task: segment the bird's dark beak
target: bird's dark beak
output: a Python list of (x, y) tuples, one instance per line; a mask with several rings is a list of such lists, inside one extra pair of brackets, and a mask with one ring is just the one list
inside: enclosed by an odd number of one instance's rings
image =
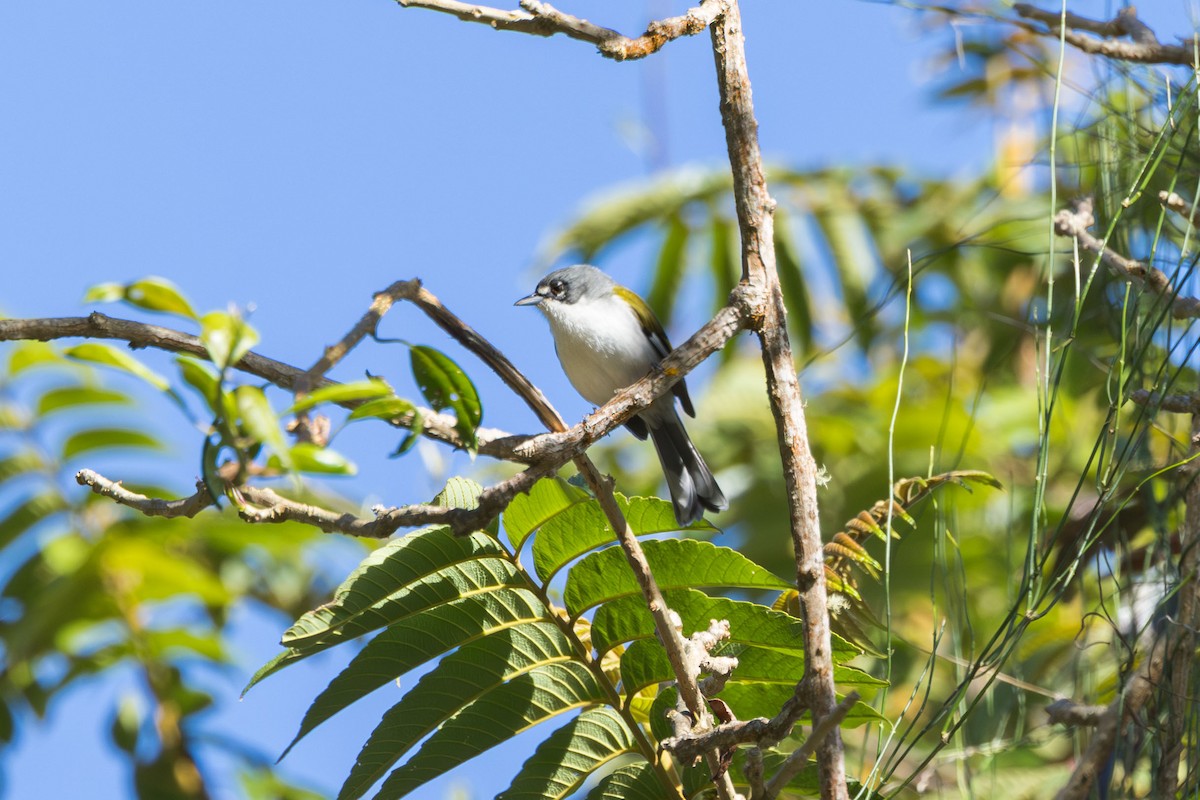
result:
[(514, 304), (516, 306), (537, 305), (544, 301), (546, 297), (535, 292), (516, 301)]

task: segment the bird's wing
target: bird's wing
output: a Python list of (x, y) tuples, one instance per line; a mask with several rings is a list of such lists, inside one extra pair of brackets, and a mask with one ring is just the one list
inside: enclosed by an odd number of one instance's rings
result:
[[(630, 305), (638, 319), (653, 349), (660, 360), (668, 355), (673, 348), (663, 327), (650, 307), (639, 295), (625, 287), (617, 285), (613, 291)], [(684, 380), (680, 380), (672, 388), (672, 393), (678, 398), (683, 409), (688, 415), (694, 417), (695, 412)]]

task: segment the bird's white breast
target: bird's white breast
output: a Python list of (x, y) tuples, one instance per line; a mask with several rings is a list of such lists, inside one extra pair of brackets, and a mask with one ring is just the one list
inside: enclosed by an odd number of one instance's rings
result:
[(571, 383), (584, 398), (596, 405), (604, 404), (619, 390), (646, 375), (657, 360), (657, 356), (634, 313), (626, 303), (612, 296), (597, 300), (582, 299), (573, 304), (545, 303), (541, 306), (549, 321), (559, 359)]

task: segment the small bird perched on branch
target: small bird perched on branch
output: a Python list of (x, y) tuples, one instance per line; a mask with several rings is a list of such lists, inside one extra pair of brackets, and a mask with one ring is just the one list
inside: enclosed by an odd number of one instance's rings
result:
[[(659, 321), (643, 299), (592, 265), (575, 265), (551, 272), (540, 281), (532, 294), (515, 302), (515, 306), (536, 305), (549, 321), (559, 359), (570, 382), (585, 399), (600, 407), (618, 392), (646, 375), (672, 348)], [(666, 394), (624, 424), (640, 440), (651, 437), (666, 477), (677, 521), (683, 526), (702, 518), (705, 509), (715, 512), (727, 508), (727, 502), (704, 460), (692, 443), (674, 406), (676, 396), (687, 415), (696, 416), (683, 379)]]

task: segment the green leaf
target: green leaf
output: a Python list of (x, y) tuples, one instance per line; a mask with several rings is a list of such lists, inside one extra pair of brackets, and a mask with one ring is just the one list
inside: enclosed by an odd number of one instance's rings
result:
[[(426, 607), (398, 618), (364, 647), (347, 666), (310, 705), (293, 740), (284, 754), (309, 732), (341, 710), (378, 688), (439, 655), (505, 629), (528, 623), (548, 621), (548, 610), (531, 590), (520, 588), (499, 588), (489, 585), (484, 593), (454, 598), (443, 604)], [(343, 640), (349, 637), (347, 628), (342, 628)], [(391, 610), (396, 613), (401, 610), (397, 603)]]
[(426, 346), (412, 346), (410, 350), (412, 371), (417, 384), (428, 403), (436, 410), (452, 409), (457, 418), (456, 429), (472, 452), (476, 446), (475, 433), (482, 419), (482, 409), (476, 389), (468, 377), (455, 362), (441, 352)]
[[(527, 581), (509, 560), (496, 558), (482, 558), (446, 567), (402, 588), (365, 610), (338, 621), (337, 625), (316, 636), (292, 639), (289, 649), (274, 658), (258, 670), (244, 689), (244, 693), (270, 675), (304, 658), (375, 630), (395, 625), (412, 616), (428, 613), (439, 606), (470, 596), (496, 594), (499, 589), (528, 587)], [(305, 615), (289, 632), (296, 631), (302, 623), (310, 623), (310, 617), (321, 617), (322, 608)], [(386, 631), (379, 636), (387, 636)]]
[(285, 413), (291, 414), (310, 409), (321, 404), (365, 400), (401, 400), (393, 396), (392, 388), (384, 381), (378, 378), (350, 383), (330, 385), (314, 390), (295, 402)]
[(570, 226), (558, 232), (549, 239), (550, 243), (538, 257), (543, 265), (555, 261), (565, 251), (575, 251), (581, 256), (580, 260), (594, 263), (594, 256), (623, 234), (646, 224), (680, 213), (685, 206), (692, 202), (710, 200), (729, 191), (732, 181), (728, 170), (705, 170), (685, 168), (618, 190), (589, 205)]
[[(591, 675), (582, 664), (571, 662), (572, 645), (553, 622), (536, 622), (510, 628), (469, 643), (444, 658), (387, 712), (362, 749), (338, 798), (359, 797), (411, 748), (452, 717), (467, 715), (479, 699), (491, 696), (489, 706), (513, 704), (511, 708), (501, 708), (506, 717), (530, 705), (531, 697), (513, 693), (524, 677), (527, 691), (530, 673), (539, 669), (550, 670), (551, 677), (562, 667), (580, 673), (570, 684), (578, 684), (566, 703), (598, 699), (599, 690)], [(500, 736), (492, 744), (514, 735), (521, 728), (505, 725), (503, 720), (497, 719), (485, 727), (491, 737)], [(483, 732), (477, 730), (474, 745), (480, 744)], [(461, 755), (460, 763), (470, 756)]]
[(876, 326), (875, 316), (871, 311), (868, 295), (870, 282), (877, 273), (878, 258), (869, 228), (852, 198), (839, 196), (832, 199), (813, 215), (825, 237), (825, 243), (832, 255), (834, 267), (839, 278), (849, 320), (854, 327), (856, 337), (862, 346), (869, 346)]
[(52, 364), (60, 362), (62, 357), (56, 348), (47, 342), (33, 341), (24, 341), (13, 347), (9, 359), (8, 374), (13, 377), (26, 370), (38, 366)]
[[(447, 527), (436, 527), (415, 532), (390, 541), (370, 554), (339, 587), (330, 603), (307, 613), (284, 634), (282, 642), (285, 646), (300, 647), (326, 636), (362, 616), (375, 614), (374, 607), (411, 584), (446, 567), (490, 557), (504, 557), (506, 553), (496, 540), (482, 533), (461, 537), (454, 536)], [(375, 627), (388, 624), (388, 619), (381, 619)]]
[(715, 312), (724, 306), (730, 293), (736, 285), (741, 276), (741, 266), (736, 254), (737, 235), (734, 223), (715, 211), (710, 221), (711, 238), (710, 247), (710, 268), (714, 282), (714, 293), (713, 306)]
[[(616, 537), (597, 501), (577, 504), (548, 520), (542, 525), (534, 541), (533, 552), (535, 570), (544, 583), (549, 583), (553, 576), (572, 560), (596, 548), (616, 541)], [(617, 503), (635, 535), (640, 536), (683, 530), (702, 531), (716, 531), (711, 524), (702, 520), (687, 526), (680, 526), (675, 517), (672, 503), (658, 498), (635, 497), (628, 499), (616, 494)]]
[(775, 243), (778, 271), (785, 305), (789, 313), (789, 324), (798, 337), (802, 352), (808, 352), (812, 350), (814, 334), (814, 319), (805, 275), (799, 259), (798, 252), (792, 240), (790, 223), (785, 214), (777, 208), (775, 220)]
[(358, 472), (355, 464), (347, 458), (334, 450), (308, 442), (301, 442), (292, 446), (289, 451), (290, 468), (303, 473), (333, 475), (353, 476)]
[(221, 370), (234, 365), (260, 340), (257, 332), (238, 314), (223, 312), (210, 312), (202, 318), (201, 339), (213, 363)]
[(653, 767), (649, 762), (643, 760), (636, 763), (623, 766), (601, 779), (587, 795), (586, 800), (664, 800), (664, 790), (655, 773)]
[(136, 376), (162, 391), (170, 390), (169, 382), (123, 350), (105, 344), (94, 342), (86, 342), (64, 350), (64, 355), (77, 360), (95, 363), (115, 368)]
[(647, 297), (647, 301), (651, 308), (655, 310), (664, 327), (668, 327), (672, 318), (676, 299), (686, 268), (685, 258), (690, 230), (680, 213), (671, 216), (666, 223), (666, 232), (655, 268), (653, 283)]
[(527, 760), (509, 788), (497, 796), (497, 800), (561, 800), (575, 792), (593, 772), (621, 755), (636, 751), (637, 745), (628, 727), (617, 711), (606, 706), (585, 709), (579, 716), (552, 734), (539, 745), (535, 753)]
[(516, 496), (502, 514), (503, 526), (515, 553), (521, 550), (527, 537), (553, 517), (580, 503), (585, 502), (591, 498), (587, 492), (557, 477), (551, 477), (537, 481), (528, 493)]
[(233, 393), (239, 416), (247, 432), (256, 440), (264, 444), (283, 461), (285, 467), (291, 468), (291, 455), (277, 418), (262, 389), (255, 386), (240, 386), (235, 389)]
[(81, 385), (71, 385), (48, 390), (38, 399), (36, 414), (41, 418), (57, 411), (69, 409), (84, 405), (121, 404), (126, 406), (132, 402), (125, 394), (100, 388)]
[(49, 474), (52, 468), (50, 464), (35, 450), (21, 450), (0, 460), (0, 483), (4, 483), (12, 478), (37, 472)]
[(176, 285), (167, 279), (155, 276), (151, 276), (128, 284), (124, 290), (124, 299), (132, 305), (148, 310), (178, 315), (197, 320), (196, 313)]
[[(785, 613), (754, 603), (709, 596), (699, 591), (688, 588), (664, 592), (664, 597), (669, 607), (680, 616), (685, 636), (707, 628), (711, 619), (730, 621), (732, 642), (789, 652), (802, 652), (802, 621)], [(630, 595), (606, 603), (596, 610), (591, 629), (591, 644), (601, 656), (619, 644), (655, 637), (654, 622), (641, 597)], [(860, 655), (861, 650), (836, 636), (832, 636), (833, 661), (840, 663)]]
[(175, 362), (179, 368), (182, 379), (197, 392), (215, 416), (227, 420), (236, 419), (236, 405), (231, 393), (221, 390), (220, 379), (216, 371), (206, 363), (185, 357), (178, 357)]
[(483, 492), (483, 487), (476, 481), (456, 476), (449, 479), (443, 488), (433, 499), (430, 504), (443, 507), (471, 510), (478, 508), (480, 498)]
[[(748, 719), (761, 716), (772, 718), (794, 694), (794, 684), (755, 682), (730, 682), (717, 696), (728, 704), (738, 719)], [(843, 728), (854, 728), (869, 722), (883, 721), (884, 717), (877, 711), (861, 701), (857, 701), (851, 708), (842, 724)]]
[[(642, 542), (646, 557), (661, 589), (666, 590), (699, 586), (736, 588), (787, 589), (789, 584), (732, 549), (694, 540), (666, 540)], [(571, 569), (564, 592), (564, 599), (573, 617), (594, 606), (627, 595), (639, 594), (639, 588), (621, 550), (615, 547), (590, 554)]]
[[(417, 410), (415, 405), (409, 401), (398, 397), (385, 397), (374, 400), (370, 400), (354, 408), (348, 417), (348, 421), (370, 418), (389, 420), (415, 415)], [(418, 424), (419, 417), (414, 417), (413, 428)]]
[(140, 431), (114, 428), (95, 428), (77, 432), (68, 437), (62, 448), (61, 458), (65, 461), (87, 452), (103, 449), (132, 448), (162, 450), (162, 444), (155, 438)]
[(101, 303), (116, 302), (124, 299), (125, 291), (124, 285), (112, 282), (107, 282), (90, 286), (86, 291), (82, 301), (85, 304), (101, 302)]
[(152, 311), (172, 314), (197, 319), (196, 314), (177, 286), (167, 279), (155, 276), (151, 276), (125, 285), (114, 283), (104, 283), (89, 287), (83, 299), (84, 303), (124, 301), (134, 306)]
[(6, 547), (23, 533), (44, 519), (65, 509), (69, 506), (58, 492), (47, 491), (33, 496), (8, 511), (7, 515), (0, 520), (0, 549)]
[[(804, 675), (804, 657), (800, 650), (789, 652), (727, 643), (716, 655), (735, 656), (740, 661), (730, 682), (763, 684), (776, 683), (793, 687)], [(657, 640), (639, 639), (631, 644), (622, 655), (620, 665), (623, 692), (629, 697), (648, 687), (674, 680), (674, 675), (664, 649)], [(834, 664), (834, 681), (840, 686), (852, 686), (862, 694), (871, 693), (888, 683), (855, 668)]]

